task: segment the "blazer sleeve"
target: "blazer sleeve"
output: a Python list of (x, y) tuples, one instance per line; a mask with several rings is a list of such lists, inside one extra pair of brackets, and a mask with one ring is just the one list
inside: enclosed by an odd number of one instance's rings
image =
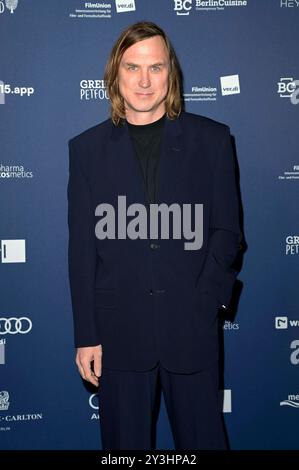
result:
[(239, 203), (236, 184), (234, 158), (229, 127), (225, 125), (225, 131), (219, 146), (219, 152), (215, 167), (212, 192), (212, 207), (210, 224), (209, 229), (209, 237), (207, 254), (203, 269), (200, 276), (199, 285), (200, 292), (209, 294), (218, 300), (220, 306), (227, 307), (231, 299), (233, 287), (237, 276), (237, 271), (232, 268), (232, 265), (240, 248), (242, 237), (239, 221)]
[(68, 225), (69, 231), (68, 254), (68, 267), (73, 316), (74, 330), (74, 337), (75, 347), (95, 346), (100, 344), (95, 319), (95, 296), (94, 289), (97, 258), (95, 238), (94, 215), (92, 209), (90, 188), (87, 180), (84, 175), (80, 166), (79, 153), (75, 143), (72, 139), (68, 142), (69, 150), (69, 177), (67, 189), (68, 207)]

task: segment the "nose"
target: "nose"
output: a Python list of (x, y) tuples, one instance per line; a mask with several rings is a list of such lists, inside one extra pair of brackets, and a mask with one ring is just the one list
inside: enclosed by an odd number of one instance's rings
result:
[(151, 85), (148, 71), (141, 71), (141, 73), (139, 81), (139, 86), (143, 88), (147, 88)]

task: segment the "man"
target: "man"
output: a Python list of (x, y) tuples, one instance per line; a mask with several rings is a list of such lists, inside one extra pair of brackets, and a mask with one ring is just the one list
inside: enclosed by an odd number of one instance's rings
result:
[[(120, 36), (113, 48), (106, 67), (105, 78), (111, 102), (111, 118), (70, 140), (70, 171), (68, 189), (69, 213), (69, 271), (75, 331), (76, 363), (82, 378), (99, 387), (101, 436), (103, 449), (152, 449), (153, 414), (158, 378), (161, 383), (176, 449), (226, 449), (218, 396), (218, 309), (229, 305), (236, 273), (231, 267), (238, 251), (241, 237), (238, 216), (238, 204), (229, 127), (205, 117), (183, 112), (181, 108), (179, 68), (172, 46), (162, 29), (150, 22), (139, 22), (127, 28)], [(159, 204), (161, 228), (158, 237), (151, 216)], [(190, 237), (178, 235), (183, 225), (183, 234), (192, 235), (197, 243), (186, 242)], [(139, 211), (138, 221), (133, 217)]]

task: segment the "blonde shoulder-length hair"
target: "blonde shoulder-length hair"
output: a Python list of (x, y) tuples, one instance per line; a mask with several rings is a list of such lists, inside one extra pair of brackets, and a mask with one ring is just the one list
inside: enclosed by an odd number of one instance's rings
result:
[(118, 73), (121, 60), (124, 53), (129, 47), (138, 42), (158, 35), (162, 37), (165, 43), (169, 58), (168, 91), (165, 100), (165, 106), (167, 115), (169, 119), (176, 119), (180, 114), (182, 109), (181, 90), (181, 73), (178, 61), (173, 48), (168, 38), (162, 29), (154, 23), (143, 21), (132, 25), (123, 31), (116, 42), (113, 47), (106, 65), (104, 77), (108, 94), (111, 104), (111, 119), (116, 126), (122, 123), (126, 116), (124, 101), (119, 91), (118, 78)]

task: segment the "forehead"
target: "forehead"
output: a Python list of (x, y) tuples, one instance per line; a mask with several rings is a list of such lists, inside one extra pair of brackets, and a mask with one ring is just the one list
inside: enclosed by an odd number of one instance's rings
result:
[(139, 60), (145, 61), (147, 60), (157, 62), (155, 61), (168, 60), (168, 54), (166, 46), (164, 41), (161, 36), (154, 36), (154, 37), (143, 40), (136, 43), (129, 47), (123, 54), (122, 61), (135, 61)]

